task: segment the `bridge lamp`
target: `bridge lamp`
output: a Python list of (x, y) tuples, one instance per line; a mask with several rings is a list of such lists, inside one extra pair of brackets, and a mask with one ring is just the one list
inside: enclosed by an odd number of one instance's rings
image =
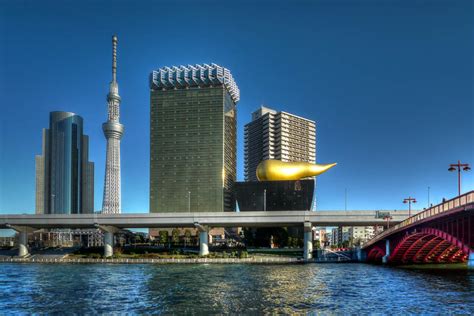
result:
[(388, 215), (384, 216), (383, 219), (387, 221), (387, 229), (391, 228), (390, 227), (390, 221), (392, 218), (392, 216)]
[(417, 203), (416, 199), (411, 197), (407, 198), (406, 197), (403, 201), (404, 204), (408, 203), (409, 205), (409, 217), (411, 217), (411, 203)]
[(448, 169), (448, 171), (452, 172), (454, 171), (458, 171), (458, 195), (461, 195), (461, 168), (463, 171), (467, 171), (471, 170), (471, 169), (468, 163), (462, 163), (458, 160), (459, 161), (455, 164), (450, 164), (450, 166)]

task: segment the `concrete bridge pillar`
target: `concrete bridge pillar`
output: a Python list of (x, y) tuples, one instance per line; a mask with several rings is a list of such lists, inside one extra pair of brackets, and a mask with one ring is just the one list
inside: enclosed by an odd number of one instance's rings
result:
[(307, 260), (312, 259), (313, 245), (312, 230), (312, 226), (311, 222), (305, 222), (304, 225), (304, 250), (303, 254), (304, 260)]
[(19, 257), (24, 257), (28, 255), (29, 254), (28, 245), (28, 232), (26, 231), (20, 231), (19, 234), (18, 254)]
[(114, 237), (114, 236), (113, 232), (107, 231), (105, 231), (104, 234), (104, 257), (109, 257), (113, 256)]
[(360, 262), (366, 262), (367, 260), (367, 254), (366, 250), (362, 249), (363, 248), (358, 247), (356, 251), (357, 260)]
[(467, 264), (469, 269), (474, 269), (474, 251), (470, 251), (468, 258)]
[(16, 231), (19, 233), (18, 246), (18, 256), (20, 257), (24, 257), (29, 255), (28, 242), (28, 233), (32, 233), (36, 230), (35, 229), (30, 227), (24, 226), (15, 226), (7, 224), (6, 225), (7, 227)]
[(199, 255), (201, 256), (205, 256), (209, 255), (209, 248), (208, 243), (209, 245), (209, 228), (198, 223), (194, 223), (195, 227), (198, 229), (199, 233), (199, 240), (200, 246)]
[(120, 231), (120, 229), (116, 227), (112, 226), (96, 225), (97, 228), (101, 229), (104, 233), (104, 257), (109, 257), (113, 256), (114, 238), (114, 234)]
[(388, 260), (390, 256), (390, 242), (387, 238), (387, 240), (385, 240), (386, 247), (384, 248), (386, 248), (385, 255), (382, 259), (382, 261), (384, 264), (388, 263)]

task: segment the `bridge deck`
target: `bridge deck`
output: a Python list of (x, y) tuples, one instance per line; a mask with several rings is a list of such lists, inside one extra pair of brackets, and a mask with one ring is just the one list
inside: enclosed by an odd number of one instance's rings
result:
[[(195, 223), (215, 227), (251, 227), (274, 226), (298, 226), (310, 221), (314, 226), (363, 226), (386, 225), (386, 221), (381, 218), (376, 218), (376, 211), (370, 210), (361, 210), (359, 211), (295, 211), (255, 212), (215, 213), (190, 212), (174, 213), (138, 213), (104, 214), (44, 215), (14, 215), (10, 214), (0, 215), (0, 230), (14, 226), (22, 226), (34, 228), (88, 228), (100, 225), (116, 226), (122, 228), (151, 228), (174, 227), (193, 227)], [(393, 210), (389, 212), (392, 217), (390, 224), (399, 223), (408, 217), (408, 211)]]
[(410, 217), (395, 225), (389, 229), (385, 230), (374, 238), (370, 240), (361, 247), (364, 249), (371, 246), (384, 239), (390, 238), (390, 236), (424, 223), (426, 223), (444, 216), (449, 216), (451, 213), (456, 212), (461, 208), (471, 211), (474, 211), (474, 191), (471, 191), (429, 208)]

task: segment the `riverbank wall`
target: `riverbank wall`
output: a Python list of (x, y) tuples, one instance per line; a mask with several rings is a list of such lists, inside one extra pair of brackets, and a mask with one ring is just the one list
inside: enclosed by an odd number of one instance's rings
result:
[[(6, 258), (0, 258), (0, 263), (35, 263), (78, 264), (291, 264), (314, 263), (327, 263), (336, 262), (338, 261), (319, 260), (315, 259), (305, 260), (301, 258), (281, 257), (269, 257), (237, 258), (202, 258), (158, 259), (140, 258), (136, 259), (122, 258), (113, 258), (109, 259), (101, 258), (95, 259), (97, 258), (19, 258), (10, 257)], [(348, 261), (339, 261), (343, 263)]]

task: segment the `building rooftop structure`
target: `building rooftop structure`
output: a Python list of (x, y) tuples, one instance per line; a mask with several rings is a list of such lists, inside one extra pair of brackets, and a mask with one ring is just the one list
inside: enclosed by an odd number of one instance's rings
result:
[(154, 90), (167, 89), (176, 89), (194, 87), (205, 87), (224, 84), (235, 104), (240, 100), (240, 92), (229, 70), (216, 64), (213, 63), (209, 65), (209, 64), (196, 65), (164, 67), (154, 71), (150, 75), (150, 89)]

